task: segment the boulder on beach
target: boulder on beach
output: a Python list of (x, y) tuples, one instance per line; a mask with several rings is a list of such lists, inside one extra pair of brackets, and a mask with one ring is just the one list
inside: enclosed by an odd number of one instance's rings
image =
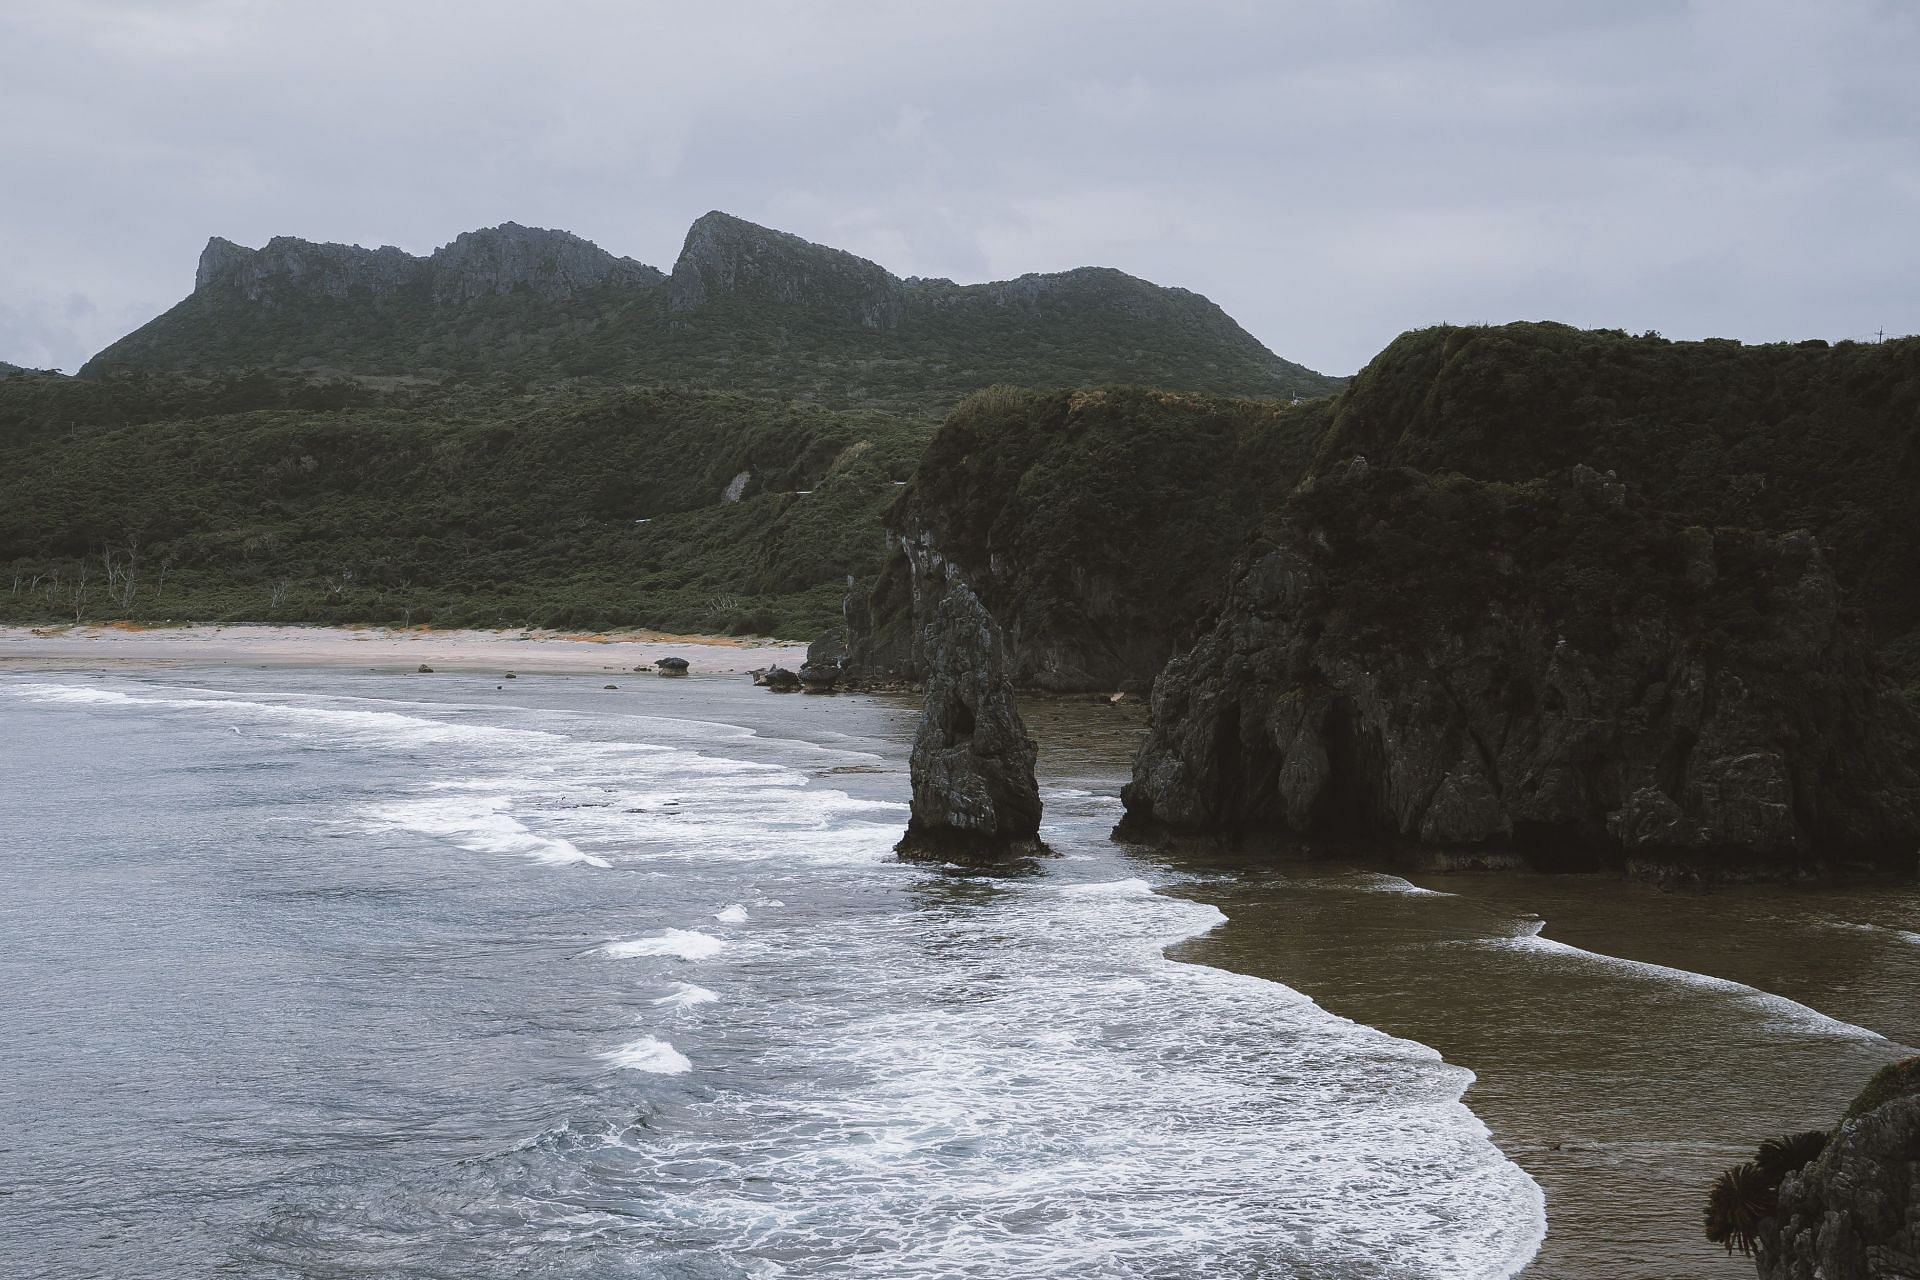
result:
[(798, 677), (806, 693), (830, 693), (834, 692), (841, 677), (841, 667), (836, 663), (822, 663), (808, 662), (799, 669)]
[(434, 673), (434, 668), (424, 663), (417, 666), (417, 673), (426, 674)]
[(792, 671), (776, 665), (767, 669), (763, 678), (757, 681), (773, 692), (780, 693), (794, 692), (801, 688), (801, 677)]
[(654, 664), (659, 675), (665, 677), (687, 676), (690, 664), (686, 659), (675, 657), (668, 657), (657, 660)]

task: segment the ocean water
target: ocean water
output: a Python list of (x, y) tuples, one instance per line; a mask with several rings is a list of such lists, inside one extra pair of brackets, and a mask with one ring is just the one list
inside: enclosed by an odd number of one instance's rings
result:
[(1920, 896), (1910, 887), (1665, 895), (1606, 876), (1397, 876), (1371, 866), (1179, 857), (1110, 841), (1138, 711), (1069, 701), (1032, 704), (1053, 857), (998, 876), (896, 863), (914, 708), (898, 700), (772, 696), (742, 680), (492, 678), (226, 670), (0, 675), (0, 1275), (43, 1277), (1506, 1277), (1567, 1280), (1751, 1275), (1699, 1237), (1705, 1182), (1773, 1132), (1829, 1125), (1871, 1071), (1920, 1040)]
[(1108, 841), (1123, 758), (1103, 707), (1048, 713), (1045, 787), (1053, 856), (1016, 875), (968, 875), (896, 862), (912, 709), (872, 698), (775, 698), (741, 680), (645, 681), (611, 692), (586, 679), (220, 671), (0, 675), (0, 1023), (0, 1274), (41, 1277), (1505, 1277), (1525, 1266), (1546, 1227), (1541, 1189), (1461, 1100), (1474, 1076), (1427, 1046), (1328, 1011), (1293, 984), (1170, 957), (1226, 922), (1205, 896), (1240, 883), (1229, 873), (1174, 867)]

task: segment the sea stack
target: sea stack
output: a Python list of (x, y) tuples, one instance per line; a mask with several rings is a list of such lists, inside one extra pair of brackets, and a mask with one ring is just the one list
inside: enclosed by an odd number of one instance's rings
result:
[(912, 803), (908, 830), (896, 849), (902, 858), (986, 863), (1037, 851), (1041, 807), (1035, 777), (1036, 748), (1019, 715), (1001, 630), (974, 592), (936, 555), (922, 548), (916, 558), (915, 590), (938, 598), (921, 637), (928, 667), (924, 711), (911, 752)]

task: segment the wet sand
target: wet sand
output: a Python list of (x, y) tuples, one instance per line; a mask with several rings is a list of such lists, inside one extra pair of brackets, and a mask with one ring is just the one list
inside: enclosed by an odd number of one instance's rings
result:
[(545, 631), (497, 631), (287, 626), (239, 624), (140, 629), (117, 626), (43, 627), (0, 627), (0, 669), (107, 669), (129, 665), (231, 667), (319, 667), (413, 671), (422, 664), (441, 670), (560, 674), (635, 674), (635, 668), (670, 656), (686, 659), (693, 674), (738, 674), (774, 663), (796, 669), (805, 658), (805, 644), (637, 632), (586, 635)]
[(1307, 864), (1226, 870), (1203, 897), (1229, 915), (1227, 925), (1175, 954), (1283, 982), (1339, 1014), (1431, 1046), (1478, 1076), (1464, 1100), (1547, 1193), (1548, 1237), (1525, 1276), (1532, 1280), (1635, 1280), (1752, 1277), (1752, 1262), (1706, 1244), (1700, 1218), (1710, 1180), (1771, 1135), (1832, 1126), (1874, 1070), (1919, 1043), (1920, 890), (1900, 886), (1826, 891), (1744, 888), (1711, 895), (1670, 894), (1615, 877), (1500, 873), (1401, 877), (1351, 866)]
[[(1920, 888), (1909, 884), (1820, 889), (1748, 886), (1710, 893), (1669, 893), (1616, 875), (1394, 874), (1380, 862), (1332, 862), (1139, 850), (1140, 856), (1201, 880), (1191, 895), (1222, 909), (1228, 922), (1170, 954), (1284, 983), (1337, 1014), (1428, 1045), (1478, 1076), (1464, 1101), (1547, 1194), (1548, 1235), (1524, 1280), (1751, 1280), (1754, 1264), (1706, 1243), (1700, 1224), (1708, 1182), (1770, 1135), (1833, 1125), (1875, 1069), (1920, 1047)], [(1029, 699), (1021, 708), (1040, 743), (1043, 769), (1109, 795), (1124, 778), (1145, 723), (1142, 710)]]

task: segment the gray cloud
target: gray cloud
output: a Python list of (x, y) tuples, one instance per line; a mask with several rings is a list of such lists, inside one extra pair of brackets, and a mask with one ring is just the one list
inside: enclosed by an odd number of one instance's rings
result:
[(1095, 263), (1206, 292), (1281, 355), (1347, 373), (1405, 327), (1528, 318), (1755, 340), (1920, 331), (1920, 263), (1912, 249), (1920, 184), (1920, 10), (1896, 0), (1543, 3), (1539, 0), (1138, 3), (604, 3), (15, 0), (0, 17), (0, 108), (11, 125), (0, 147), (0, 361), (69, 367), (187, 293), (197, 251), (210, 233), (257, 245), (276, 233), (429, 250), (462, 230), (508, 220), (566, 228), (665, 268), (690, 220), (713, 206), (875, 258), (898, 272), (974, 280)]

